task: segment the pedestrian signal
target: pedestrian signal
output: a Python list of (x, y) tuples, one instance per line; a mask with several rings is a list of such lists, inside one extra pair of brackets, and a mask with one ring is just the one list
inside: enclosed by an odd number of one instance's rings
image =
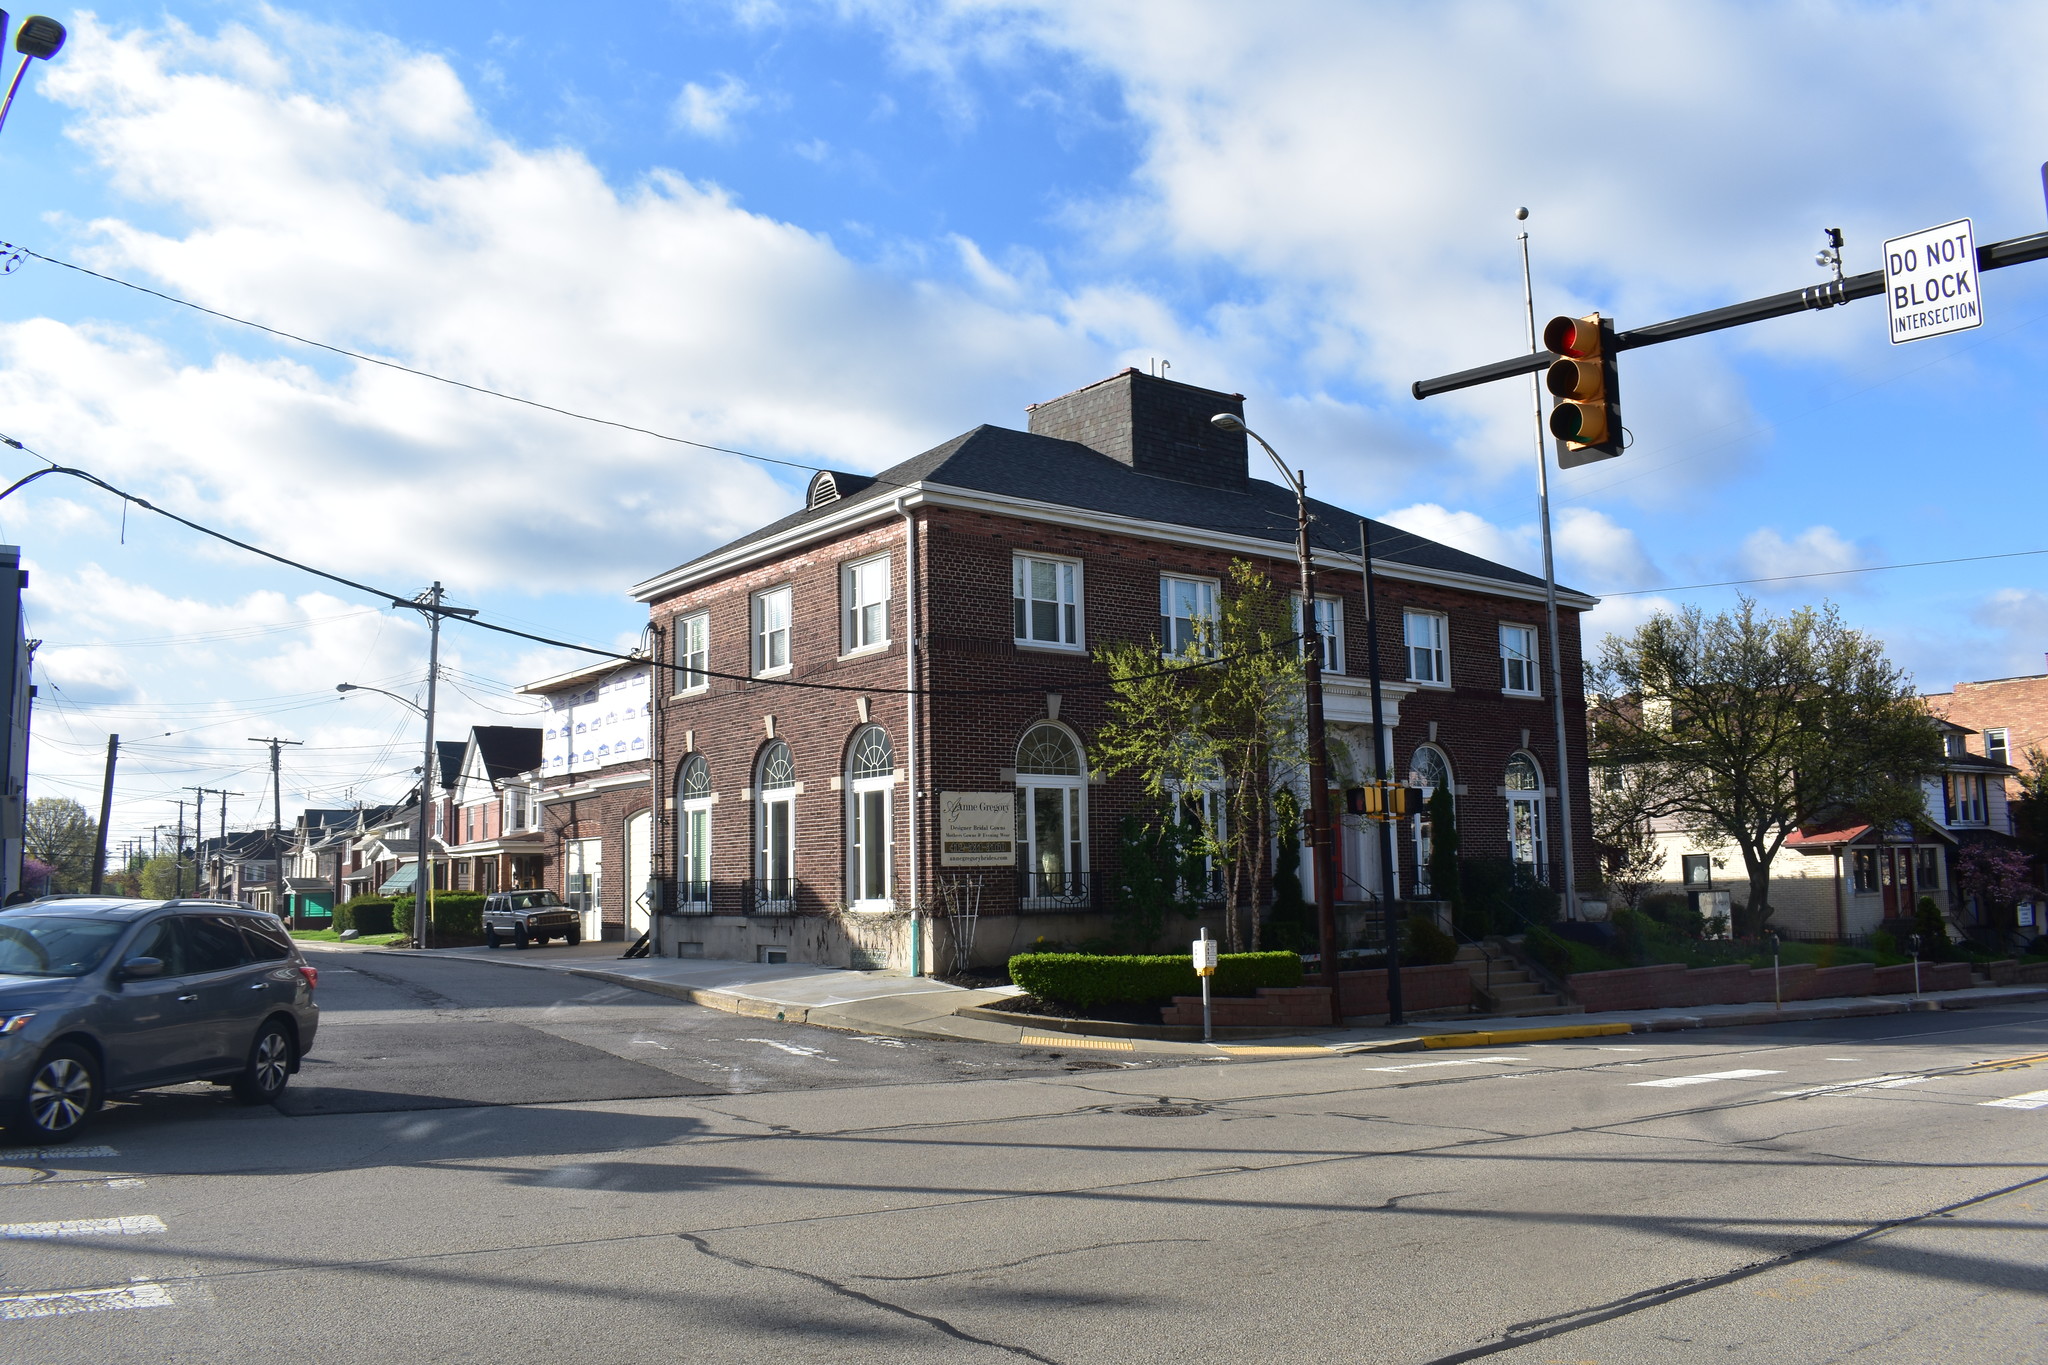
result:
[(1557, 357), (1546, 371), (1546, 387), (1558, 399), (1549, 416), (1549, 430), (1560, 441), (1559, 466), (1568, 468), (1619, 455), (1622, 449), (1622, 428), (1618, 404), (1618, 376), (1615, 359), (1613, 323), (1596, 312), (1583, 318), (1555, 317), (1545, 326), (1544, 343)]
[(1356, 815), (1365, 815), (1385, 819), (1398, 818), (1412, 813), (1412, 788), (1389, 783), (1383, 786), (1376, 784), (1346, 789), (1345, 795), (1347, 812)]

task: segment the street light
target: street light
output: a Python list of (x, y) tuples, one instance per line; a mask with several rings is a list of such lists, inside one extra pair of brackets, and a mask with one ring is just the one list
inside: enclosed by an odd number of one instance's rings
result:
[[(1305, 650), (1305, 705), (1310, 753), (1308, 819), (1323, 982), (1331, 994), (1332, 1023), (1342, 1022), (1334, 889), (1332, 884), (1328, 768), (1321, 676), (1321, 639), (1315, 623), (1315, 581), (1309, 538), (1309, 520), (1303, 472), (1290, 470), (1268, 443), (1233, 413), (1221, 412), (1211, 417), (1211, 425), (1222, 431), (1250, 436), (1268, 455), (1297, 501), (1297, 553), (1301, 577), (1302, 640), (1315, 646)], [(1382, 916), (1391, 931), (1391, 912)]]
[(365, 691), (374, 692), (397, 701), (413, 710), (418, 714), (423, 716), (427, 713), (419, 704), (398, 694), (387, 691), (383, 689), (344, 682), (336, 685), (336, 692), (345, 694), (354, 691)]
[[(66, 40), (67, 32), (60, 22), (42, 15), (34, 15), (24, 20), (16, 35), (15, 46), (21, 60), (8, 86), (4, 99), (0, 99), (0, 127), (4, 127), (4, 121), (32, 60), (47, 60), (55, 56)], [(4, 10), (0, 10), (0, 33), (4, 33), (7, 17)]]

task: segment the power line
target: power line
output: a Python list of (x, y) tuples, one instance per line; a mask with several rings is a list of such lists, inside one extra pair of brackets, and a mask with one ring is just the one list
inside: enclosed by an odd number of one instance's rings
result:
[(1689, 591), (1728, 586), (1737, 586), (1876, 572), (1919, 567), (1937, 566), (2048, 554), (2048, 548), (2020, 551), (1844, 569), (1731, 580), (1717, 582), (1600, 593), (1601, 597), (1618, 597)]

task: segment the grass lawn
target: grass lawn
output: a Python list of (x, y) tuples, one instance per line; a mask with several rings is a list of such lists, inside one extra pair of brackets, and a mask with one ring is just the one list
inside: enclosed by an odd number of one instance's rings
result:
[[(358, 936), (346, 942), (367, 946), (391, 946), (408, 940), (410, 935), (402, 933)], [(296, 941), (316, 943), (341, 943), (337, 930), (293, 930), (291, 935)]]

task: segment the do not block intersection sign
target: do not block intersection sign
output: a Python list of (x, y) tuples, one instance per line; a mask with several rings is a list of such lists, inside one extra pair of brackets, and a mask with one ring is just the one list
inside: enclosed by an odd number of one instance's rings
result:
[(1967, 218), (1886, 241), (1884, 248), (1888, 336), (1893, 345), (1970, 329), (1982, 325), (1977, 257), (1972, 221)]

